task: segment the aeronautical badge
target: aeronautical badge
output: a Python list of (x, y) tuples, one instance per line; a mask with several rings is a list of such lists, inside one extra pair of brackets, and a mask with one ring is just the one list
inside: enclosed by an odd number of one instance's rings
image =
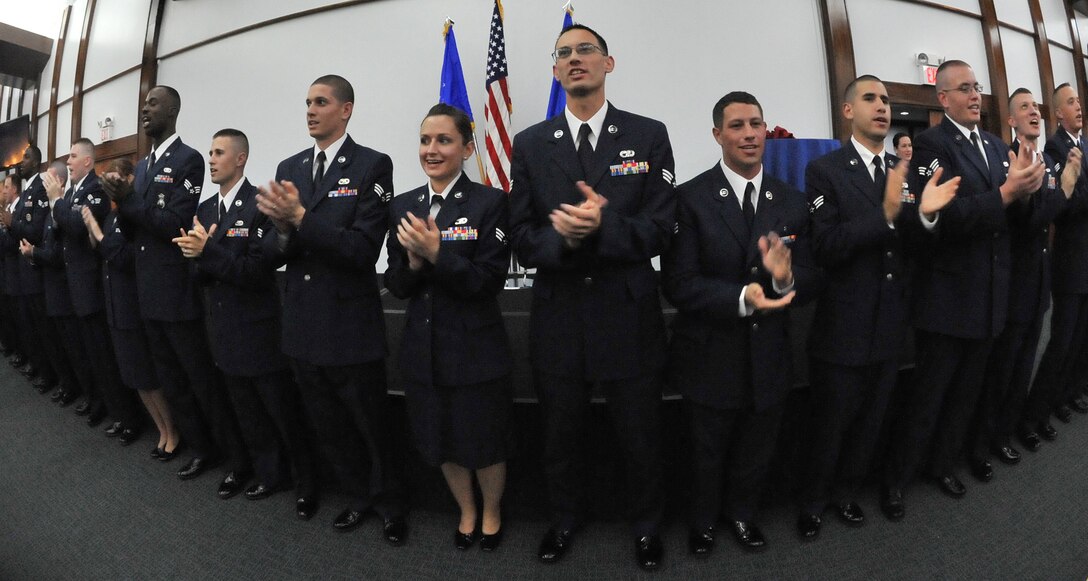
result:
[(157, 207), (162, 208), (166, 207), (165, 206), (165, 194), (163, 193), (159, 193), (157, 197), (158, 198), (156, 203)]
[(374, 192), (379, 198), (381, 202), (385, 203), (389, 202), (392, 197), (392, 193), (385, 191), (381, 184), (376, 183), (373, 188)]
[(719, 195), (724, 198), (728, 197), (729, 193), (729, 191), (727, 188), (723, 188), (719, 190)]
[(454, 225), (462, 225), (466, 224), (468, 220), (467, 217), (462, 217), (457, 219), (454, 223)]
[(350, 183), (350, 178), (349, 178), (343, 177), (345, 178), (340, 178), (338, 181), (338, 185), (346, 185)]
[(634, 157), (636, 151), (632, 150), (622, 150), (619, 154), (621, 158), (629, 158)]
[(565, 133), (561, 130), (557, 130), (553, 133), (553, 137), (557, 139), (562, 137)]
[(615, 134), (618, 132), (618, 128), (614, 125), (609, 125), (607, 129), (607, 131), (611, 134)]
[(244, 220), (240, 219), (235, 222), (234, 226), (243, 226), (244, 224)]
[(168, 167), (167, 167), (163, 169), (163, 172), (167, 174), (173, 173), (172, 172), (172, 168)]
[(342, 164), (346, 162), (346, 157), (344, 156), (339, 156), (337, 159), (338, 162)]

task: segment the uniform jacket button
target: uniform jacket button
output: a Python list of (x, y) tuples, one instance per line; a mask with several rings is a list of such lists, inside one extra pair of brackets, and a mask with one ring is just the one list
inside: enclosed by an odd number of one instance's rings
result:
[(583, 281), (586, 286), (589, 286), (593, 284), (593, 278), (591, 277), (585, 277)]
[(305, 281), (307, 281), (311, 280), (311, 276), (309, 274), (305, 274), (303, 277), (304, 282)]

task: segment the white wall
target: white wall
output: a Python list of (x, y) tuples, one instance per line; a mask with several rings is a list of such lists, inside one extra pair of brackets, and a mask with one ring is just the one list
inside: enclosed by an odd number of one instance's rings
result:
[(1039, 0), (1048, 39), (1061, 43), (1066, 46), (1072, 46), (1069, 25), (1064, 4), (1065, 0)]
[(88, 51), (84, 76), (84, 87), (89, 87), (121, 71), (141, 63), (144, 36), (150, 5), (147, 0), (110, 0), (97, 3), (96, 14), (89, 36)]
[[(117, 138), (135, 134), (139, 128), (135, 113), (138, 101), (140, 71), (134, 71), (110, 83), (84, 94), (82, 120), (82, 135), (90, 139), (96, 144), (100, 143), (100, 132), (97, 122), (108, 116), (112, 117), (115, 121), (112, 137)], [(58, 156), (63, 152), (62, 143), (58, 141)]]
[(72, 97), (74, 90), (75, 71), (77, 60), (82, 28), (87, 6), (87, 0), (76, 0), (72, 7), (62, 59), (61, 73), (58, 84), (58, 102)]
[(914, 59), (915, 53), (924, 52), (949, 59), (963, 60), (971, 65), (979, 82), (987, 93), (991, 91), (984, 41), (979, 20), (897, 0), (848, 0), (847, 4), (855, 52), (855, 61), (858, 74), (873, 74), (884, 80), (914, 84), (920, 84), (920, 73)]
[(1031, 16), (1030, 4), (1025, 0), (995, 0), (995, 8), (998, 20), (1004, 22), (1018, 26), (1028, 30), (1034, 30), (1034, 22)]
[(1049, 102), (1049, 94), (1053, 88), (1044, 90), (1041, 84), (1034, 38), (1010, 29), (1004, 28), (1000, 31), (1005, 60), (1009, 94), (1021, 86), (1031, 90), (1041, 104), (1045, 98)]
[(1052, 64), (1053, 76), (1056, 86), (1065, 83), (1069, 83), (1075, 86), (1077, 82), (1073, 54), (1069, 51), (1052, 45), (1050, 48)]
[[(72, 103), (69, 102), (58, 107), (57, 111), (58, 119), (56, 134), (56, 156), (60, 157), (68, 153), (71, 142), (71, 127)], [(44, 150), (48, 144), (48, 140), (39, 140), (38, 146), (43, 150), (43, 158), (48, 157), (48, 152)]]
[[(416, 158), (416, 130), (423, 114), (437, 99), (442, 52), (442, 22), (447, 15), (453, 18), (474, 112), (482, 124), (484, 66), (492, 3), (479, 1), (404, 0), (370, 3), (280, 23), (160, 61), (159, 81), (177, 87), (185, 102), (178, 127), (182, 137), (202, 151), (214, 130), (230, 125), (248, 133), (254, 149), (248, 172), (254, 180), (268, 180), (279, 160), (310, 145), (304, 126), (304, 97), (309, 83), (320, 74), (333, 71), (348, 78), (356, 86), (356, 112), (349, 129), (356, 140), (393, 156), (397, 192), (413, 188), (424, 181)], [(687, 3), (683, 9), (663, 10), (659, 2), (635, 0), (616, 11), (616, 3), (586, 0), (576, 6), (575, 20), (595, 27), (608, 41), (617, 64), (608, 82), (608, 97), (618, 107), (660, 119), (668, 125), (675, 150), (678, 180), (692, 177), (720, 156), (710, 134), (710, 109), (721, 94), (743, 88), (761, 99), (770, 125), (782, 125), (801, 137), (829, 137), (831, 132), (826, 69), (818, 11), (812, 0), (784, 0), (774, 3)], [(514, 129), (519, 130), (543, 119), (551, 80), (550, 53), (562, 21), (561, 5), (507, 2), (505, 15)], [(166, 53), (203, 37), (283, 13), (285, 2), (275, 2), (245, 11), (210, 0), (167, 3), (159, 52)], [(789, 43), (767, 43), (767, 30), (772, 24)], [(351, 30), (351, 35), (315, 32)], [(298, 49), (302, 38), (307, 44), (305, 54)]]

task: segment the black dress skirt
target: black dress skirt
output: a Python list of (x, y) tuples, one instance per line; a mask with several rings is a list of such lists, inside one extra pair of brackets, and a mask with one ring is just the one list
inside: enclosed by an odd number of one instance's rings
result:
[(506, 460), (508, 452), (509, 429), (512, 401), (509, 375), (497, 379), (475, 384), (456, 386), (436, 386), (412, 382), (406, 385), (405, 393), (409, 418), (415, 444), (426, 462), (435, 467), (449, 461), (472, 470), (481, 469)]

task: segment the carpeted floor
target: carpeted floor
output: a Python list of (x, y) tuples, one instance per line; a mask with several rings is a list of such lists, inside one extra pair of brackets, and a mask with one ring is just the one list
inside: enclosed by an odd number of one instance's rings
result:
[[(457, 519), (451, 511), (416, 509), (410, 516), (411, 535), (407, 546), (394, 549), (379, 539), (380, 521), (373, 517), (355, 532), (337, 535), (329, 524), (345, 502), (329, 494), (314, 520), (299, 523), (293, 513), (293, 495), (284, 492), (262, 502), (215, 499), (218, 472), (184, 483), (173, 475), (181, 462), (163, 464), (149, 459), (150, 435), (127, 449), (103, 437), (101, 428), (91, 430), (68, 408), (62, 410), (37, 393), (5, 363), (0, 369), (0, 579), (11, 581), (66, 579), (425, 579), (484, 578), (507, 579), (566, 578), (589, 579), (887, 579), (1084, 580), (1088, 572), (1088, 417), (1077, 415), (1071, 425), (1057, 424), (1060, 438), (1012, 468), (997, 464), (995, 480), (982, 486), (965, 476), (969, 494), (961, 501), (947, 499), (929, 484), (917, 484), (908, 491), (906, 520), (889, 524), (878, 511), (875, 491), (869, 490), (861, 501), (870, 519), (862, 529), (848, 529), (828, 515), (819, 541), (803, 544), (794, 534), (794, 507), (781, 501), (765, 510), (759, 520), (771, 546), (763, 554), (745, 554), (725, 535), (710, 559), (696, 561), (686, 554), (686, 529), (674, 519), (664, 533), (667, 554), (662, 570), (648, 575), (634, 565), (632, 541), (623, 522), (592, 523), (582, 532), (564, 562), (548, 568), (535, 561), (536, 544), (547, 523), (541, 520), (507, 519), (505, 544), (494, 554), (455, 551), (450, 538)], [(434, 498), (427, 506), (451, 506), (448, 499)]]

